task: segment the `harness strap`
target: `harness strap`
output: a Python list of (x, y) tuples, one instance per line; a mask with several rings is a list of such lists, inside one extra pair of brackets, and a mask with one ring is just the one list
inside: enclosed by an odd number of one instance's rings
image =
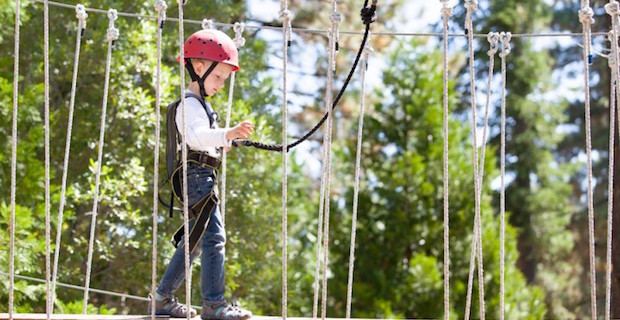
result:
[[(189, 233), (189, 249), (191, 255), (194, 251), (197, 244), (202, 237), (210, 221), (213, 212), (219, 200), (214, 192), (212, 192), (204, 197), (190, 208), (190, 209), (193, 214), (196, 221)], [(174, 234), (171, 240), (176, 248), (184, 238), (184, 226), (181, 226)]]

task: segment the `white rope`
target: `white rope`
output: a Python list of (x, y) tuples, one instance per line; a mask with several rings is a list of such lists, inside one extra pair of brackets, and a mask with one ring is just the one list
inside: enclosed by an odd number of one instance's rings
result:
[[(187, 157), (188, 153), (186, 139), (187, 135), (186, 120), (185, 89), (185, 73), (184, 62), (185, 58), (184, 53), (184, 31), (183, 6), (186, 2), (183, 0), (177, 0), (179, 13), (179, 47), (180, 55), (179, 64), (181, 79), (180, 83), (181, 111), (181, 125), (183, 129), (183, 133), (181, 138), (182, 152), (181, 158), (183, 171), (182, 187), (183, 193), (184, 247), (184, 261), (185, 285), (186, 305), (190, 305), (191, 299), (191, 271), (189, 245), (189, 219), (188, 196), (187, 173)], [(187, 315), (187, 319), (190, 320), (190, 314), (188, 311)]]
[[(576, 37), (582, 37), (582, 33), (568, 32), (543, 32), (539, 33), (513, 33), (512, 38), (517, 38)], [(421, 32), (407, 32), (380, 31), (372, 33), (376, 36), (395, 36), (418, 37), (442, 37), (443, 33)], [(293, 32), (301, 33), (320, 34), (326, 35), (329, 31), (324, 29), (302, 28), (297, 27), (289, 29)], [(156, 16), (124, 12), (119, 12), (118, 16), (125, 17), (143, 19), (148, 19), (157, 21), (158, 17)], [(246, 26), (246, 30), (269, 30), (282, 31), (282, 27), (251, 25)], [(57, 7), (75, 9), (76, 6), (53, 1), (49, 1), (49, 4)], [(363, 35), (362, 31), (340, 31), (340, 35)], [(215, 27), (228, 28), (232, 28), (234, 24), (213, 22)], [(184, 23), (198, 25), (202, 25), (202, 20), (184, 19)], [(447, 37), (460, 37), (458, 38), (468, 37), (468, 35), (463, 33), (449, 33)], [(94, 8), (87, 8), (86, 12), (102, 13), (106, 13), (106, 10)], [(605, 32), (594, 32), (592, 36), (607, 37)], [(473, 37), (480, 38), (486, 38), (487, 34), (475, 33)], [(168, 17), (167, 21), (178, 23), (178, 19)], [(35, 0), (34, 2), (41, 3), (45, 0)]]
[(363, 130), (365, 106), (366, 73), (368, 66), (369, 55), (373, 50), (368, 43), (364, 49), (363, 61), (360, 72), (361, 84), (361, 91), (360, 95), (361, 99), (360, 106), (360, 112), (358, 124), (357, 145), (355, 173), (352, 219), (351, 232), (350, 249), (349, 264), (348, 279), (347, 294), (346, 319), (351, 318), (352, 288), (353, 290), (353, 277), (355, 257), (356, 231), (358, 207), (359, 183), (361, 167), (361, 153), (363, 138)]
[(507, 83), (506, 58), (511, 50), (510, 39), (511, 41), (511, 33), (506, 33), (502, 32), (500, 35), (500, 39), (502, 43), (502, 51), (500, 54), (501, 59), (502, 83), (501, 108), (501, 144), (500, 148), (501, 176), (500, 205), (500, 320), (504, 320), (505, 308), (505, 226), (505, 148), (506, 136), (505, 132), (506, 120), (506, 91)]
[(214, 27), (213, 20), (209, 19), (203, 19), (202, 22), (202, 28), (206, 30), (209, 29), (213, 29)]
[(329, 229), (330, 203), (331, 155), (333, 128), (333, 114), (331, 107), (333, 100), (333, 87), (335, 68), (336, 41), (338, 37), (338, 25), (340, 21), (340, 16), (337, 10), (336, 1), (332, 0), (332, 10), (330, 14), (330, 19), (332, 27), (328, 37), (328, 70), (332, 71), (327, 73), (327, 84), (325, 106), (328, 113), (328, 121), (326, 129), (327, 140), (326, 151), (326, 177), (324, 204), (325, 216), (324, 214), (323, 241), (323, 261), (322, 280), (321, 319), (326, 319), (327, 299), (327, 270), (329, 264), (328, 260), (329, 254)]
[(98, 148), (98, 157), (95, 181), (95, 190), (93, 196), (94, 200), (92, 210), (90, 234), (85, 283), (85, 287), (82, 313), (86, 315), (87, 309), (89, 288), (90, 284), (91, 269), (96, 223), (97, 215), (101, 170), (103, 158), (103, 153), (105, 130), (106, 114), (109, 84), (111, 59), (113, 42), (118, 38), (119, 32), (114, 26), (114, 23), (117, 18), (117, 11), (113, 9), (108, 10), (109, 25), (106, 38), (108, 43), (105, 77), (102, 108), (102, 112), (100, 128), (100, 134)]
[(468, 283), (467, 298), (466, 302), (465, 319), (469, 319), (471, 302), (471, 295), (473, 280), (473, 275), (474, 263), (477, 254), (478, 267), (480, 315), (480, 319), (485, 320), (484, 299), (484, 275), (482, 255), (482, 245), (480, 209), (480, 202), (477, 196), (480, 192), (479, 177), (478, 169), (479, 164), (477, 148), (476, 101), (475, 97), (476, 93), (473, 42), (473, 32), (472, 11), (478, 9), (478, 4), (476, 0), (466, 0), (466, 5), (467, 10), (465, 27), (468, 35), (469, 59), (470, 84), (471, 96), (472, 122), (474, 173), (475, 211), (473, 237), (472, 242)]
[(58, 266), (59, 256), (61, 245), (61, 241), (63, 218), (64, 209), (66, 197), (66, 186), (71, 143), (75, 100), (80, 50), (81, 40), (86, 24), (86, 19), (88, 16), (83, 5), (76, 5), (76, 16), (78, 20), (78, 24), (76, 38), (76, 44), (74, 58), (73, 74), (71, 90), (70, 102), (68, 120), (66, 137), (64, 161), (63, 168), (60, 200), (58, 217), (56, 235), (56, 240), (53, 267), (52, 286), (52, 302), (51, 306), (53, 312), (54, 303), (56, 295), (56, 286)]
[(44, 2), (44, 87), (45, 85), (44, 93), (45, 98), (44, 113), (44, 132), (45, 153), (44, 157), (45, 165), (45, 226), (46, 252), (45, 256), (46, 264), (46, 309), (47, 319), (49, 320), (51, 316), (51, 284), (50, 280), (51, 270), (50, 251), (51, 253), (50, 220), (50, 122), (50, 106), (49, 65), (49, 7), (47, 2)]
[[(609, 147), (608, 180), (608, 194), (607, 227), (606, 260), (606, 268), (605, 281), (606, 285), (605, 292), (605, 319), (609, 320), (611, 316), (611, 281), (612, 249), (613, 219), (613, 215), (614, 173), (614, 169), (615, 157), (614, 153), (615, 141), (615, 124), (617, 96), (616, 84), (618, 80), (618, 66), (613, 56), (610, 56), (608, 62), (611, 71), (610, 94), (610, 102), (609, 106), (610, 112), (610, 120)], [(612, 42), (612, 47), (614, 40), (613, 35), (610, 31), (609, 41)]]
[[(227, 154), (225, 151), (222, 156), (222, 169), (221, 182), (220, 209), (222, 217), (222, 222), (225, 226), (226, 208), (226, 194), (227, 160)], [(228, 97), (227, 109), (225, 123), (225, 127), (229, 128), (230, 124), (233, 99), (234, 88), (235, 82), (235, 77), (236, 73), (232, 72), (230, 79), (230, 83)], [(245, 39), (242, 35), (245, 25), (244, 23), (236, 22), (233, 28), (235, 32), (235, 37), (233, 41), (238, 49), (245, 45)]]
[[(287, 275), (287, 267), (288, 263), (287, 256), (288, 245), (287, 218), (287, 170), (288, 150), (283, 147), (282, 156), (282, 168), (283, 172), (282, 181), (282, 259), (283, 263), (282, 268), (282, 318), (285, 320), (287, 316), (287, 306), (288, 302), (287, 297), (288, 282)], [(282, 102), (282, 145), (287, 146), (287, 83), (288, 46), (291, 40), (291, 13), (288, 9), (288, 0), (282, 0), (281, 3), (280, 17), (283, 21), (283, 27), (282, 31), (283, 35), (283, 70), (282, 89), (283, 93)]]
[(448, 4), (448, 0), (440, 0), (442, 4), (441, 12), (443, 17), (443, 139), (444, 143), (443, 148), (443, 213), (444, 241), (444, 266), (443, 270), (444, 282), (444, 319), (450, 319), (450, 266), (449, 243), (449, 116), (448, 59), (448, 28), (449, 20), (453, 13), (453, 8)]
[(324, 135), (323, 140), (323, 149), (322, 162), (323, 164), (322, 169), (320, 190), (319, 211), (318, 221), (317, 242), (317, 246), (315, 270), (315, 279), (313, 285), (314, 292), (313, 305), (313, 319), (317, 319), (318, 310), (319, 284), (320, 269), (322, 258), (322, 239), (323, 233), (324, 205), (326, 174), (327, 149), (327, 135)]
[[(609, 56), (609, 65), (612, 70), (612, 88), (610, 92), (611, 96), (614, 100), (610, 100), (610, 108), (616, 108), (618, 97), (620, 93), (620, 76), (618, 68), (618, 63), (620, 60), (620, 54), (618, 48), (618, 17), (620, 14), (620, 4), (615, 0), (609, 2), (605, 7), (606, 12), (611, 16), (612, 28), (608, 35), (608, 39), (611, 43), (611, 52)], [(609, 182), (612, 189), (608, 194), (610, 203), (608, 210), (607, 240), (606, 257), (607, 261), (606, 270), (606, 294), (605, 315), (606, 319), (610, 319), (611, 293), (611, 270), (612, 264), (611, 260), (612, 248), (612, 231), (613, 213), (612, 203), (613, 197), (613, 171), (609, 169)], [(611, 160), (614, 152), (610, 152), (609, 167), (613, 169), (614, 161)], [(614, 124), (610, 124), (610, 141), (615, 134), (612, 130)], [(610, 150), (614, 147), (611, 141)], [(620, 113), (618, 118), (620, 124)]]
[(20, 47), (19, 43), (20, 33), (20, 0), (16, 0), (15, 14), (14, 49), (14, 63), (13, 86), (13, 103), (11, 147), (11, 175), (10, 198), (11, 213), (10, 214), (10, 230), (9, 285), (9, 296), (8, 305), (9, 319), (13, 320), (14, 288), (14, 283), (15, 269), (14, 265), (15, 245), (15, 221), (16, 199), (16, 176), (17, 154), (17, 126), (18, 106), (19, 102), (18, 98), (19, 88), (19, 52)]
[[(139, 296), (110, 291), (100, 289), (96, 289), (90, 288), (89, 291), (91, 292), (109, 296), (119, 297), (124, 300), (129, 299), (140, 301), (149, 301), (149, 299), (143, 296)], [(82, 286), (74, 285), (61, 282), (57, 282), (57, 286), (60, 287), (78, 290), (84, 291), (86, 289)], [(15, 279), (16, 278), (29, 281), (41, 283), (45, 283), (45, 279), (19, 275), (15, 275)], [(0, 271), (0, 276), (7, 276), (10, 274)], [(195, 308), (200, 308), (200, 306), (195, 306), (191, 306)]]
[[(153, 212), (152, 216), (153, 222), (153, 231), (152, 264), (151, 295), (153, 299), (156, 297), (157, 261), (158, 252), (157, 248), (158, 242), (158, 200), (159, 192), (158, 188), (159, 174), (160, 132), (160, 128), (161, 88), (161, 80), (162, 36), (162, 31), (166, 17), (167, 3), (163, 0), (158, 0), (154, 3), (154, 7), (158, 14), (157, 29), (157, 60), (156, 83), (156, 96), (155, 114), (156, 118), (155, 125), (154, 168), (153, 169), (154, 174), (153, 181)], [(154, 312), (151, 312), (151, 319), (155, 320), (156, 316)]]
[(590, 274), (591, 313), (592, 319), (595, 319), (597, 314), (596, 305), (596, 282), (595, 259), (594, 236), (594, 220), (593, 197), (592, 166), (591, 153), (592, 149), (591, 140), (591, 122), (590, 99), (590, 81), (589, 83), (590, 71), (589, 66), (591, 41), (590, 37), (591, 25), (594, 21), (593, 16), (593, 12), (589, 5), (589, 1), (582, 0), (582, 7), (579, 13), (579, 19), (583, 26), (583, 54), (584, 62), (585, 112), (585, 121), (587, 157), (587, 175), (588, 185), (587, 189), (588, 201), (589, 246)]

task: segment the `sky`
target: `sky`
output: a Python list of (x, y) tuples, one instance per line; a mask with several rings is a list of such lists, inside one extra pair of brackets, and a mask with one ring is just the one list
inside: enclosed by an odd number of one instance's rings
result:
[[(401, 13), (394, 21), (405, 21), (394, 24), (395, 31), (408, 32), (429, 32), (431, 25), (440, 21), (441, 17), (441, 1), (417, 1), (408, 1)], [(317, 83), (316, 79), (310, 76), (303, 76), (303, 74), (313, 74), (317, 63), (311, 63), (324, 53), (325, 48), (321, 46), (298, 48), (292, 46), (289, 55), (303, 52), (304, 57), (296, 61), (304, 61), (303, 65), (295, 62), (290, 58), (287, 67), (287, 86), (289, 91), (293, 83), (304, 83), (304, 89), (313, 92), (321, 89), (322, 83)], [(251, 19), (262, 21), (279, 21), (280, 1), (276, 0), (248, 0), (248, 14)], [(297, 160), (305, 163), (306, 172), (316, 178), (320, 176), (321, 164), (320, 160), (316, 155), (312, 156), (310, 151), (311, 147), (316, 147), (316, 143), (302, 143), (297, 148)], [(380, 74), (385, 64), (380, 56), (375, 55), (369, 62), (369, 67), (367, 71), (367, 88), (372, 88), (379, 84), (381, 80)], [(274, 48), (268, 64), (274, 68), (267, 74), (277, 79), (281, 79), (282, 68), (281, 47)], [(299, 111), (306, 105), (315, 103), (312, 97), (296, 96), (287, 91), (287, 96), (290, 100), (288, 107), (292, 112)], [(282, 33), (277, 31), (263, 30), (257, 35), (275, 44), (282, 39)], [(294, 20), (295, 8), (289, 5), (289, 9), (293, 14), (292, 26), (302, 28), (306, 26), (297, 25)], [(337, 72), (348, 72), (350, 66), (338, 66)], [(347, 25), (341, 24), (340, 31), (352, 31)], [(296, 128), (289, 129), (289, 134), (296, 136), (303, 134), (298, 132), (292, 133)], [(353, 86), (359, 86), (359, 80), (357, 76), (354, 81)], [(411, 19), (412, 14), (416, 19)], [(331, 27), (326, 25), (324, 29)], [(294, 41), (297, 35), (293, 35)], [(305, 44), (299, 41), (299, 45)], [(357, 121), (355, 118), (350, 121)]]

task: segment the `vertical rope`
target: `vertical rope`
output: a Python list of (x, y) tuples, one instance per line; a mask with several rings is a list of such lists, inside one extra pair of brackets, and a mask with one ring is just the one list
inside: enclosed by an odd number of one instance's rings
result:
[(52, 288), (52, 301), (51, 306), (53, 312), (54, 303), (56, 295), (56, 288), (58, 265), (61, 243), (61, 239), (64, 209), (66, 197), (66, 187), (70, 152), (72, 131), (77, 79), (79, 60), (81, 41), (86, 25), (86, 19), (88, 16), (83, 5), (79, 4), (76, 7), (76, 16), (78, 20), (78, 25), (77, 29), (73, 71), (68, 121), (66, 137), (65, 151), (62, 178), (61, 193), (57, 225), (54, 259), (53, 265)]
[[(484, 274), (482, 256), (482, 237), (480, 211), (480, 204), (477, 196), (475, 199), (475, 207), (474, 228), (471, 252), (466, 307), (465, 314), (465, 318), (468, 319), (470, 314), (471, 296), (473, 277), (474, 262), (477, 254), (478, 259), (478, 274), (480, 313), (480, 319), (485, 320), (484, 301)], [(472, 120), (473, 147), (474, 169), (474, 187), (475, 195), (479, 194), (480, 190), (478, 168), (477, 136), (476, 113), (476, 102), (475, 95), (476, 93), (473, 42), (473, 32), (472, 11), (478, 9), (478, 2), (475, 0), (467, 0), (465, 5), (467, 9), (466, 20), (466, 32), (468, 36), (469, 52), (469, 64), (471, 96)]]
[[(185, 74), (184, 65), (185, 61), (184, 50), (184, 34), (183, 5), (185, 4), (185, 0), (177, 0), (179, 13), (179, 46), (180, 56), (179, 63), (181, 79), (180, 83), (181, 109), (181, 124), (183, 133), (181, 138), (182, 152), (181, 158), (183, 171), (183, 180), (182, 184), (183, 196), (184, 244), (184, 263), (186, 298), (186, 305), (191, 306), (191, 274), (190, 263), (189, 240), (189, 219), (188, 196), (187, 173), (187, 155), (188, 153), (186, 139), (187, 135), (186, 120), (185, 91)], [(187, 319), (190, 320), (190, 311), (187, 314)]]
[(86, 272), (83, 308), (82, 313), (86, 315), (87, 309), (89, 288), (90, 284), (91, 269), (97, 214), (98, 201), (103, 153), (105, 130), (106, 114), (109, 84), (112, 49), (114, 41), (118, 39), (119, 34), (119, 30), (114, 27), (114, 23), (117, 18), (117, 11), (114, 9), (109, 9), (107, 14), (109, 19), (109, 25), (106, 36), (108, 43), (104, 88), (103, 97), (101, 122), (100, 127), (100, 133), (98, 149), (98, 157), (95, 181), (95, 190), (93, 196), (94, 198), (92, 212), (89, 245)]
[[(222, 156), (222, 169), (221, 182), (220, 209), (223, 221), (222, 221), (225, 225), (226, 199), (226, 185), (227, 163), (227, 154), (225, 151)], [(235, 82), (235, 78), (236, 72), (231, 73), (229, 91), (228, 97), (227, 110), (225, 122), (225, 127), (229, 128), (230, 124), (231, 112), (233, 101), (233, 97)], [(233, 40), (237, 48), (238, 49), (244, 46), (246, 42), (242, 35), (245, 25), (244, 23), (235, 22), (233, 26), (233, 30), (235, 31), (235, 37)]]
[[(611, 316), (611, 312), (610, 308), (611, 304), (611, 272), (613, 221), (613, 198), (614, 188), (613, 184), (614, 178), (614, 166), (615, 130), (615, 124), (617, 96), (616, 84), (618, 80), (618, 66), (614, 57), (610, 54), (608, 61), (609, 66), (611, 70), (611, 74), (612, 80), (610, 84), (610, 119), (609, 148), (608, 181), (608, 196), (607, 225), (606, 266), (605, 282), (606, 284), (605, 293), (605, 319), (609, 320)], [(608, 35), (613, 47), (614, 38), (611, 31)]]
[(506, 89), (507, 85), (506, 56), (510, 53), (511, 49), (510, 41), (512, 36), (510, 32), (507, 33), (501, 32), (500, 39), (502, 43), (502, 51), (500, 54), (501, 60), (502, 82), (501, 111), (501, 144), (500, 148), (501, 176), (500, 205), (500, 320), (504, 320), (505, 308), (505, 226), (505, 154), (506, 136), (505, 132), (506, 122)]
[[(613, 61), (612, 76), (612, 83), (613, 85), (615, 80), (615, 97), (617, 101), (620, 91), (620, 76), (618, 68), (618, 65), (620, 58), (618, 47), (618, 17), (620, 13), (620, 5), (617, 1), (613, 0), (604, 6), (606, 11), (611, 17), (612, 23), (612, 29), (609, 34), (612, 50), (613, 57), (610, 57), (610, 62)], [(611, 275), (612, 225), (612, 214), (608, 213), (607, 253), (606, 278), (606, 311), (605, 315), (606, 319), (610, 319), (611, 289)], [(610, 104), (610, 108), (615, 108), (617, 102), (613, 102), (613, 104)], [(608, 194), (609, 199), (613, 197), (613, 192)], [(610, 160), (610, 166), (612, 166), (613, 161)], [(613, 155), (612, 151), (609, 156)], [(611, 169), (610, 172), (610, 180), (611, 176)], [(614, 90), (611, 91), (613, 95)], [(613, 136), (615, 134), (609, 133)], [(610, 67), (612, 66), (611, 62)]]
[(52, 301), (50, 289), (51, 289), (50, 276), (51, 272), (50, 249), (50, 198), (50, 167), (50, 113), (49, 60), (49, 8), (48, 1), (46, 0), (44, 2), (44, 87), (45, 102), (44, 109), (44, 132), (45, 153), (44, 157), (45, 165), (45, 228), (46, 250), (45, 258), (46, 260), (46, 309), (47, 319), (49, 320), (51, 316), (51, 301)]
[[(482, 140), (481, 138), (482, 144), (481, 153), (479, 161), (479, 171), (478, 182), (479, 186), (482, 186), (484, 179), (484, 170), (486, 151), (486, 142), (488, 126), (488, 121), (490, 110), (490, 106), (491, 90), (494, 71), (495, 55), (498, 50), (498, 43), (500, 36), (500, 34), (496, 32), (491, 32), (486, 36), (490, 46), (490, 48), (487, 53), (489, 56), (489, 65), (487, 79), (487, 90), (486, 97), (484, 118)], [(477, 194), (478, 202), (481, 199), (482, 187), (480, 187)]]
[(11, 147), (11, 171), (10, 204), (11, 208), (10, 219), (10, 231), (9, 284), (9, 296), (8, 305), (9, 319), (13, 320), (14, 288), (14, 273), (15, 235), (16, 179), (17, 149), (17, 125), (19, 89), (19, 56), (20, 50), (19, 46), (20, 30), (20, 0), (16, 0), (15, 15), (14, 50), (14, 63), (13, 86), (13, 103)]
[[(158, 14), (157, 27), (157, 60), (156, 83), (156, 93), (155, 114), (156, 118), (155, 125), (155, 137), (153, 177), (153, 215), (152, 213), (153, 229), (152, 266), (151, 293), (151, 298), (155, 300), (156, 294), (157, 265), (158, 247), (158, 205), (159, 203), (158, 198), (159, 192), (158, 188), (159, 174), (158, 176), (159, 168), (160, 138), (160, 128), (161, 90), (161, 85), (162, 31), (166, 17), (167, 3), (163, 0), (156, 0), (154, 7)], [(155, 320), (156, 317), (155, 312), (151, 312), (151, 319)]]
[[(287, 275), (287, 256), (288, 244), (287, 221), (287, 170), (288, 150), (283, 149), (282, 156), (282, 168), (283, 172), (282, 183), (282, 260), (283, 264), (282, 271), (282, 318), (285, 320), (287, 316), (287, 286), (288, 282)], [(287, 146), (287, 79), (288, 49), (291, 39), (291, 13), (288, 9), (288, 0), (282, 0), (281, 5), (280, 16), (283, 21), (283, 72), (282, 89), (283, 93), (282, 102), (282, 145)]]
[(595, 262), (594, 227), (593, 188), (592, 175), (592, 167), (591, 152), (592, 148), (591, 141), (591, 120), (590, 97), (590, 84), (589, 79), (590, 75), (589, 64), (589, 59), (591, 43), (590, 35), (591, 29), (591, 25), (594, 21), (593, 16), (593, 12), (589, 5), (589, 0), (581, 0), (582, 7), (579, 13), (579, 19), (583, 26), (583, 47), (584, 67), (585, 107), (587, 166), (587, 174), (588, 186), (587, 190), (588, 200), (588, 213), (589, 237), (590, 283), (591, 305), (591, 316), (594, 320), (597, 314), (596, 305), (596, 279)]
[(449, 110), (448, 57), (448, 26), (449, 20), (453, 13), (452, 8), (448, 3), (448, 0), (440, 0), (442, 4), (441, 12), (443, 17), (443, 104), (443, 139), (444, 143), (443, 148), (443, 207), (444, 249), (444, 266), (443, 270), (444, 284), (444, 319), (450, 319), (450, 266), (449, 243)]
[(322, 164), (323, 162), (321, 177), (320, 195), (319, 206), (318, 228), (317, 235), (317, 246), (315, 270), (315, 279), (313, 285), (314, 292), (313, 307), (313, 319), (317, 319), (318, 309), (319, 287), (320, 289), (319, 281), (319, 277), (322, 264), (321, 262), (322, 252), (322, 246), (324, 210), (325, 186), (327, 179), (326, 175), (327, 147), (327, 135), (324, 135), (323, 140), (323, 147)]
[(323, 276), (321, 310), (321, 319), (326, 319), (327, 299), (327, 269), (329, 264), (328, 260), (329, 252), (329, 237), (330, 197), (331, 161), (331, 153), (333, 129), (333, 112), (329, 110), (333, 99), (333, 86), (335, 71), (335, 55), (337, 46), (338, 32), (338, 25), (341, 20), (341, 16), (337, 9), (336, 1), (332, 0), (332, 10), (329, 17), (332, 24), (329, 34), (328, 49), (328, 70), (332, 71), (327, 73), (327, 89), (325, 104), (328, 114), (328, 121), (326, 129), (327, 139), (327, 145), (325, 146), (327, 154), (326, 161), (326, 170), (325, 201), (324, 207), (325, 211), (323, 233)]
[(352, 218), (350, 246), (349, 265), (347, 292), (346, 319), (351, 318), (351, 304), (352, 300), (353, 278), (355, 255), (356, 233), (358, 206), (359, 185), (361, 162), (361, 153), (363, 138), (363, 130), (365, 106), (366, 75), (366, 71), (368, 67), (368, 62), (369, 56), (373, 49), (367, 44), (364, 50), (364, 60), (360, 71), (361, 83), (361, 91), (360, 114), (358, 124), (357, 145), (356, 158), (355, 175)]

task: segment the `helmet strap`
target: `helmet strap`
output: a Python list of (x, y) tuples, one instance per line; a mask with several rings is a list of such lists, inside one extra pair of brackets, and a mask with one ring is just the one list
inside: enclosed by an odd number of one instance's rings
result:
[(194, 69), (192, 64), (190, 58), (186, 58), (186, 64), (185, 62), (186, 69), (187, 69), (192, 81), (197, 81), (200, 89), (200, 93), (202, 97), (207, 97), (208, 95), (204, 87), (204, 81), (214, 69), (217, 66), (218, 62), (212, 62), (208, 69), (206, 71), (202, 76), (203, 77), (198, 76)]

